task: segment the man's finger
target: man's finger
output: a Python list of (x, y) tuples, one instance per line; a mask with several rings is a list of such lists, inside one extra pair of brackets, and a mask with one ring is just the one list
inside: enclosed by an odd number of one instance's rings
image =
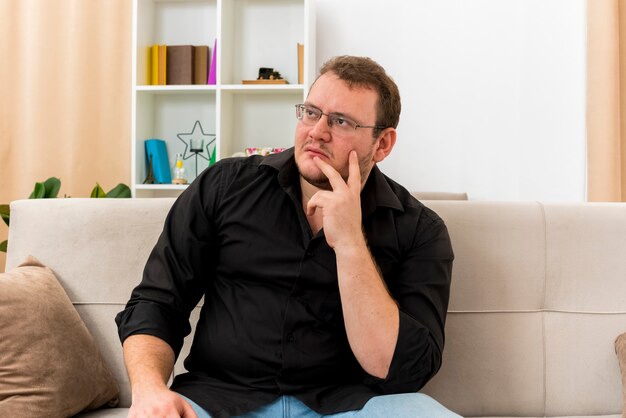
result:
[(311, 198), (307, 203), (306, 210), (307, 217), (308, 216), (313, 216), (317, 208), (319, 208), (323, 209), (323, 202), (324, 194), (326, 193), (330, 193), (332, 192), (317, 191)]
[(359, 163), (356, 151), (352, 150), (349, 155), (349, 175), (347, 181), (348, 187), (352, 190), (360, 193), (361, 189), (361, 177)]
[(335, 190), (339, 187), (347, 185), (346, 184), (341, 175), (329, 164), (324, 161), (318, 157), (314, 157), (313, 160), (321, 171), (325, 174), (328, 179), (333, 190)]
[(307, 203), (306, 210), (306, 215), (309, 216), (313, 216), (318, 206), (317, 202), (317, 198), (316, 200), (314, 195)]
[(187, 402), (183, 400), (183, 410), (181, 416), (181, 418), (198, 418), (198, 416), (191, 405)]

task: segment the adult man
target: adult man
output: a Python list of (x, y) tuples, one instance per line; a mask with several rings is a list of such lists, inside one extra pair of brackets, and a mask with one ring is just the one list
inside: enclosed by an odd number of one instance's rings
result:
[[(142, 281), (117, 319), (132, 387), (133, 401), (130, 416), (193, 416), (197, 413), (213, 417), (280, 417), (288, 410), (312, 417), (362, 409), (364, 416), (391, 413), (395, 416), (456, 416), (422, 394), (379, 396), (417, 391), (436, 373), (440, 365), (453, 255), (447, 231), (441, 219), (410, 196), (407, 191), (383, 175), (375, 166), (393, 150), (400, 111), (400, 99), (397, 87), (378, 64), (368, 58), (336, 57), (324, 65), (304, 104), (296, 106), (297, 124), (294, 148), (273, 156), (223, 160), (197, 178), (172, 207), (163, 232), (148, 261)], [(204, 294), (205, 299), (189, 358), (184, 363), (189, 372), (176, 377), (171, 390), (165, 386), (185, 335), (189, 333), (188, 314)]]

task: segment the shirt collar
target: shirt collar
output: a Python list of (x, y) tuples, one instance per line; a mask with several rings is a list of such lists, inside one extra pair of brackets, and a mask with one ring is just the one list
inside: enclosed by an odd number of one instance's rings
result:
[(391, 187), (387, 178), (380, 170), (377, 165), (374, 165), (366, 182), (361, 195), (362, 207), (364, 216), (372, 214), (376, 209), (378, 207), (386, 207), (398, 210), (404, 212), (404, 208), (396, 194)]
[[(374, 165), (366, 182), (361, 194), (361, 201), (364, 216), (372, 214), (378, 207), (387, 207), (401, 211), (404, 211), (403, 206), (391, 187), (389, 181), (376, 165)], [(294, 157), (294, 148), (292, 147), (280, 153), (270, 155), (264, 158), (260, 165), (268, 165), (279, 171), (278, 177), (279, 183), (286, 188), (291, 188), (297, 185), (293, 183), (298, 181), (297, 168)], [(299, 183), (297, 186), (299, 190)]]
[(279, 184), (284, 188), (291, 188), (295, 186), (299, 189), (297, 168), (294, 157), (294, 148), (292, 147), (282, 152), (266, 156), (260, 164), (260, 166), (267, 165), (275, 169), (279, 172), (278, 177)]

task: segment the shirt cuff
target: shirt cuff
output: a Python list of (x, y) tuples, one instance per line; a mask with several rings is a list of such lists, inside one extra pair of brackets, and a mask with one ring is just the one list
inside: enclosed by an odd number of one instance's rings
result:
[(441, 351), (430, 334), (429, 330), (412, 317), (400, 310), (399, 334), (387, 377), (383, 379), (368, 375), (364, 383), (378, 386), (383, 393), (398, 393), (415, 392), (422, 388), (436, 373), (441, 365)]
[(181, 350), (185, 337), (192, 331), (188, 320), (183, 318), (153, 302), (142, 301), (127, 307), (116, 316), (115, 320), (117, 324), (120, 341), (123, 343), (129, 336), (137, 334), (144, 334), (154, 336), (163, 340), (171, 346), (177, 359)]

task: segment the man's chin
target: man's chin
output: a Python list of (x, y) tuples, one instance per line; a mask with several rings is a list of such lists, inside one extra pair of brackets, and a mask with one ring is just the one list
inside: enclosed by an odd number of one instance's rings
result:
[(326, 190), (332, 190), (330, 183), (326, 177), (322, 175), (321, 177), (315, 177), (307, 176), (301, 173), (300, 174), (300, 175), (306, 182), (319, 189)]
[(302, 179), (313, 186), (323, 190), (333, 190), (328, 179), (322, 171), (317, 167), (313, 161), (307, 161), (301, 162), (296, 159), (296, 164), (298, 168), (299, 173)]

